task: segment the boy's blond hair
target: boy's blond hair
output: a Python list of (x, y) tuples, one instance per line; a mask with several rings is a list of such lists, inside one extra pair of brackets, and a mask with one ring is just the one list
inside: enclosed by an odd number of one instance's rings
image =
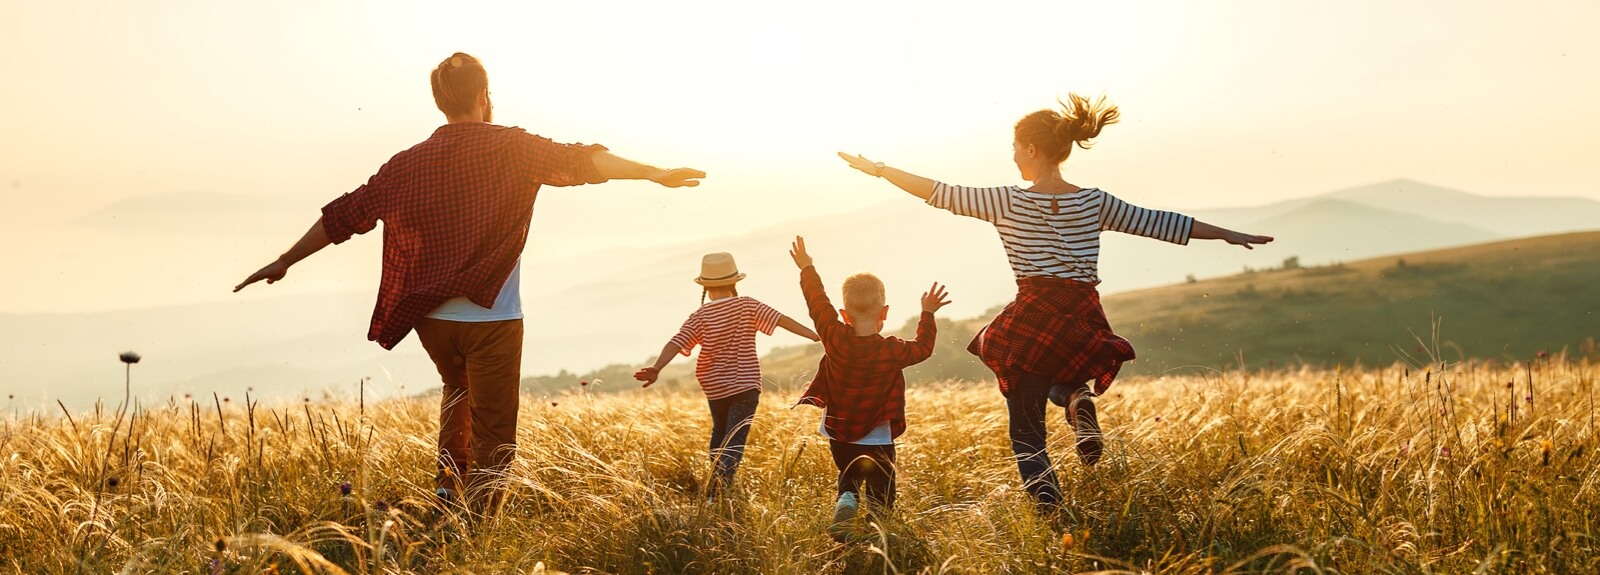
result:
[(863, 316), (876, 314), (885, 304), (886, 299), (884, 284), (879, 278), (870, 273), (863, 272), (852, 275), (845, 279), (842, 287), (844, 308), (853, 314)]

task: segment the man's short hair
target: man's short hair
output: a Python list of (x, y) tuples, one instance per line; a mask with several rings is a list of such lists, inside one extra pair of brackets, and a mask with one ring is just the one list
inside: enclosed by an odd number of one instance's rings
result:
[(449, 117), (461, 116), (470, 113), (480, 92), (487, 89), (487, 74), (480, 61), (474, 57), (464, 53), (457, 52), (442, 62), (432, 71), (430, 80), (435, 101), (438, 108)]
[(876, 314), (885, 304), (886, 299), (884, 284), (879, 278), (872, 274), (863, 272), (852, 275), (845, 279), (842, 287), (844, 307), (853, 314), (860, 315), (867, 315)]

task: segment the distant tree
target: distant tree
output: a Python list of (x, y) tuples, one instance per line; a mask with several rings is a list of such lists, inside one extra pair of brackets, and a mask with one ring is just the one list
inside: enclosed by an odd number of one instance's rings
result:
[(1298, 256), (1291, 256), (1283, 260), (1282, 269), (1289, 270), (1301, 269), (1302, 265)]
[(1185, 279), (1185, 283), (1190, 284), (1197, 283), (1197, 279), (1193, 273), (1186, 275)]

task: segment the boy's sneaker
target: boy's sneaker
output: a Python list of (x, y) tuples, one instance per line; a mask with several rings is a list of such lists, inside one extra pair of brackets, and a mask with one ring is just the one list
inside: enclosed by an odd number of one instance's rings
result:
[(842, 543), (848, 540), (851, 531), (850, 524), (857, 514), (859, 509), (859, 503), (854, 492), (846, 492), (839, 495), (835, 506), (832, 523), (829, 528), (830, 535), (837, 541)]
[(1086, 465), (1093, 466), (1099, 461), (1103, 453), (1103, 437), (1097, 418), (1097, 410), (1093, 400), (1093, 395), (1085, 386), (1072, 393), (1071, 398), (1067, 403), (1067, 416), (1074, 429), (1076, 449), (1081, 461)]

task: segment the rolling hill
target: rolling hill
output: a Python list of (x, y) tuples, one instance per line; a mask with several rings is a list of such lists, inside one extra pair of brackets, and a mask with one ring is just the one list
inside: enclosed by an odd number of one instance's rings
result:
[[(1466, 358), (1529, 358), (1542, 351), (1598, 355), (1594, 339), (1600, 336), (1600, 232), (1582, 232), (1489, 243), (1324, 266), (1256, 271), (1225, 277), (1105, 296), (1104, 305), (1113, 328), (1136, 345), (1140, 359), (1125, 365), (1123, 375), (1151, 375), (1246, 367), (1388, 365), (1398, 361), (1427, 362), (1432, 358), (1454, 361)], [(953, 379), (978, 380), (993, 376), (963, 348), (999, 308), (978, 318), (940, 322), (940, 339), (933, 358), (907, 372), (910, 381)], [(764, 358), (764, 375), (782, 387), (804, 379), (815, 367), (821, 347), (810, 345), (775, 350)], [(910, 324), (897, 333), (910, 336)]]

